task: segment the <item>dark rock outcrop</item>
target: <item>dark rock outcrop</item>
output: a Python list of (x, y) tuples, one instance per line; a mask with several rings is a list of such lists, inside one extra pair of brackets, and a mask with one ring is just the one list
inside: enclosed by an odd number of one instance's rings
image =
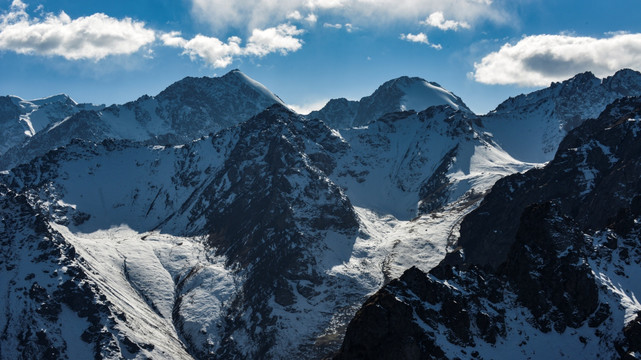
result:
[[(243, 273), (246, 280), (230, 311), (222, 347), (216, 351), (220, 357), (238, 357), (242, 352), (233, 338), (235, 330), (247, 331), (256, 345), (255, 358), (269, 357), (268, 352), (276, 340), (275, 324), (277, 319), (271, 315), (272, 307), (266, 300), (273, 298), (276, 305), (286, 309), (295, 304), (297, 293), (315, 295), (314, 291), (297, 290), (292, 284), (318, 285), (323, 281), (313, 254), (314, 249), (322, 248), (322, 231), (330, 230), (344, 234), (353, 240), (358, 230), (357, 217), (349, 201), (340, 188), (328, 179), (322, 169), (331, 170), (332, 166), (327, 160), (334, 153), (344, 151), (346, 145), (319, 120), (307, 120), (280, 105), (275, 105), (233, 129), (239, 140), (231, 150), (225, 164), (205, 190), (196, 207), (207, 219), (206, 227), (210, 232), (207, 243), (216, 253), (227, 257), (229, 266)], [(252, 315), (241, 316), (244, 312)]]
[(570, 132), (562, 142), (553, 161), (543, 168), (530, 170), (526, 173), (509, 176), (497, 182), (478, 208), (465, 218), (461, 225), (459, 244), (465, 249), (466, 259), (469, 263), (496, 268), (506, 260), (506, 256), (515, 237), (523, 209), (534, 203), (556, 201), (561, 213), (574, 219), (583, 230), (598, 229), (608, 225), (608, 221), (618, 210), (629, 206), (632, 198), (641, 193), (641, 183), (637, 180), (641, 171), (641, 145), (639, 128), (641, 121), (633, 120), (641, 118), (641, 98), (628, 98), (617, 101), (608, 107), (599, 118), (587, 121), (581, 126)]

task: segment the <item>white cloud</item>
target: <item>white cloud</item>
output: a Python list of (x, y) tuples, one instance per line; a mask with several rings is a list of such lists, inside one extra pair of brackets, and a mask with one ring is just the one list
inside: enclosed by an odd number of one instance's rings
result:
[(27, 5), (23, 2), (20, 0), (13, 0), (11, 5), (10, 6), (10, 12), (20, 13), (24, 13), (27, 7)]
[(445, 20), (443, 12), (438, 11), (429, 15), (421, 24), (430, 26), (438, 28), (445, 31), (450, 30), (458, 31), (460, 27), (461, 28), (468, 29), (471, 27), (467, 22), (463, 21)]
[(297, 29), (295, 26), (287, 24), (281, 24), (276, 27), (265, 29), (264, 30), (254, 29), (248, 41), (248, 44), (245, 53), (251, 55), (256, 55), (261, 57), (273, 52), (279, 52), (284, 55), (290, 52), (294, 52), (298, 50), (302, 47), (302, 40), (294, 37), (303, 33), (303, 30)]
[(400, 35), (400, 39), (410, 42), (420, 43), (428, 45), (438, 50), (442, 49), (442, 46), (439, 44), (433, 44), (429, 42), (427, 35), (421, 32), (422, 33), (414, 34), (409, 33), (407, 34), (402, 34)]
[(425, 33), (413, 34), (410, 33), (406, 34), (401, 34), (400, 38), (407, 41), (420, 43), (429, 44), (430, 44), (427, 37)]
[(179, 47), (184, 49), (183, 54), (189, 55), (192, 60), (202, 58), (216, 68), (222, 68), (226, 67), (232, 63), (235, 57), (243, 54), (243, 49), (240, 47), (241, 39), (237, 37), (230, 37), (226, 44), (216, 38), (204, 36), (199, 34), (190, 40), (186, 40), (180, 36), (180, 33), (174, 32), (161, 35), (161, 39), (166, 46)]
[(243, 56), (255, 56), (262, 57), (270, 53), (277, 53), (285, 54), (299, 50), (302, 46), (302, 40), (294, 36), (302, 34), (303, 30), (297, 29), (294, 25), (282, 24), (276, 27), (264, 29), (254, 29), (245, 47), (241, 47), (242, 40), (235, 36), (228, 38), (226, 43), (214, 37), (210, 37), (199, 34), (190, 40), (184, 39), (179, 32), (164, 33), (160, 37), (161, 41), (167, 46), (183, 48), (183, 54), (189, 55), (192, 60), (200, 58), (216, 68), (223, 68), (228, 66), (237, 58)]
[(299, 21), (304, 20), (310, 23), (311, 24), (315, 24), (318, 20), (317, 16), (313, 13), (310, 13), (306, 16), (304, 18), (300, 11), (296, 10), (290, 12), (286, 15), (286, 19), (290, 20)]
[(147, 28), (143, 22), (135, 21), (130, 18), (116, 19), (101, 13), (97, 13), (89, 16), (71, 19), (65, 12), (61, 12), (57, 15), (49, 13), (43, 14), (43, 18), (32, 18), (26, 11), (27, 5), (19, 0), (14, 0), (11, 5), (10, 10), (0, 15), (0, 49), (12, 51), (22, 54), (29, 54), (49, 56), (61, 56), (67, 59), (74, 60), (86, 59), (99, 60), (111, 55), (126, 55), (138, 52), (141, 48), (154, 42), (156, 36), (154, 31)]
[(525, 37), (515, 44), (504, 44), (499, 51), (491, 53), (484, 57), (480, 63), (475, 63), (474, 79), (479, 82), (490, 84), (514, 84), (524, 86), (548, 86), (551, 82), (564, 80), (578, 73), (585, 71), (592, 71), (596, 76), (604, 77), (622, 68), (626, 67), (639, 69), (641, 65), (641, 34), (620, 34), (605, 38), (584, 37), (561, 35), (538, 35)]
[(339, 0), (308, 0), (306, 5), (310, 8), (315, 9), (313, 8), (329, 9), (336, 8), (340, 8), (344, 6), (343, 1)]
[(160, 37), (161, 40), (165, 45), (173, 47), (184, 47), (188, 41), (186, 39), (182, 38), (181, 33), (177, 31), (171, 31), (173, 32), (161, 34)]
[(307, 21), (311, 24), (315, 24), (318, 20), (317, 16), (313, 13), (311, 13), (304, 19)]
[(298, 10), (294, 10), (294, 11), (289, 12), (286, 17), (288, 19), (296, 20), (300, 20), (303, 18), (301, 14)]
[(392, 23), (414, 21), (418, 18), (429, 18), (430, 14), (438, 13), (455, 14), (456, 19), (450, 20), (443, 19), (443, 26), (451, 26), (452, 22), (458, 24), (458, 28), (463, 28), (480, 19), (487, 19), (499, 23), (505, 23), (509, 17), (505, 11), (488, 0), (452, 0), (445, 2), (441, 0), (281, 0), (237, 0), (233, 1), (223, 0), (190, 0), (192, 4), (192, 14), (198, 19), (211, 25), (214, 30), (219, 31), (226, 30), (231, 27), (239, 29), (244, 28), (249, 29), (270, 27), (290, 19), (296, 20), (296, 12), (302, 16), (307, 13), (312, 13), (316, 17), (322, 18), (326, 16), (334, 18), (338, 17), (344, 23), (349, 23), (359, 27), (374, 27), (385, 26)]
[(334, 24), (330, 23), (324, 23), (323, 26), (325, 28), (338, 29), (342, 29), (344, 28), (348, 33), (352, 33), (354, 31), (359, 30), (359, 28), (354, 26), (350, 23), (341, 24), (339, 23)]
[(342, 24), (335, 24), (325, 23), (324, 22), (323, 27), (327, 28), (340, 29), (342, 28)]

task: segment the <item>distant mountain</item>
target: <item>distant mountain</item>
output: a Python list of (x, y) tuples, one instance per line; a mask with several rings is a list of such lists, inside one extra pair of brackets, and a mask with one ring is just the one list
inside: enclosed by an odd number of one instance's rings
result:
[(82, 110), (89, 110), (99, 108), (89, 104), (78, 104), (66, 95), (56, 95), (47, 98), (32, 100), (24, 100), (14, 96), (8, 96), (0, 97), (0, 129), (3, 135), (3, 140), (0, 144), (0, 155), (4, 154), (7, 150), (26, 141), (38, 132), (51, 125), (61, 121), (70, 116)]
[(431, 106), (442, 105), (448, 105), (456, 110), (470, 111), (460, 98), (436, 83), (427, 81), (420, 78), (403, 76), (386, 82), (377, 89), (372, 95), (364, 97), (359, 102), (349, 101), (342, 99), (333, 99), (322, 109), (309, 114), (310, 117), (316, 117), (326, 122), (330, 127), (339, 129), (365, 125), (388, 113), (413, 110), (418, 112), (426, 109)]
[(628, 69), (624, 69), (605, 79), (599, 79), (589, 72), (579, 74), (568, 80), (558, 83), (554, 83), (549, 87), (532, 93), (511, 98), (502, 103), (494, 110), (483, 117), (483, 122), (488, 132), (492, 134), (501, 147), (517, 159), (522, 161), (542, 163), (551, 160), (559, 144), (567, 133), (587, 119), (597, 117), (608, 104), (621, 97), (641, 95), (641, 73)]
[[(42, 101), (33, 107), (31, 118), (41, 119), (45, 117), (52, 120), (47, 123), (40, 121), (30, 136), (4, 145), (8, 150), (0, 159), (0, 169), (7, 169), (18, 164), (23, 163), (52, 149), (66, 144), (74, 138), (96, 141), (100, 141), (107, 138), (137, 140), (160, 144), (175, 143), (183, 143), (220, 130), (245, 120), (273, 104), (283, 104), (281, 100), (259, 83), (237, 70), (233, 70), (223, 76), (216, 78), (186, 78), (171, 85), (155, 97), (144, 96), (133, 102), (105, 107), (77, 106), (72, 100), (50, 103), (55, 105), (44, 106)], [(13, 111), (10, 106), (6, 111)], [(62, 109), (60, 104), (67, 107)]]
[(451, 253), (436, 267), (427, 274), (413, 267), (369, 298), (350, 323), (338, 359), (369, 358), (421, 359), (426, 358), (444, 359), (461, 357), (486, 358), (538, 357), (579, 359), (598, 355), (607, 358), (632, 358), (640, 351), (641, 307), (635, 296), (641, 291), (638, 280), (641, 261), (641, 194), (638, 180), (641, 175), (641, 97), (619, 100), (607, 108), (598, 119), (589, 120), (568, 133), (555, 157), (546, 167), (507, 177), (499, 181), (478, 208), (465, 217), (461, 226), (460, 249)]

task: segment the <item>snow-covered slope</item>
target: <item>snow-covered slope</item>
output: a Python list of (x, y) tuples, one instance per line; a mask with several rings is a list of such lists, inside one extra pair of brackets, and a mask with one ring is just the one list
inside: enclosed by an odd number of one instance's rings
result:
[(426, 109), (431, 106), (448, 105), (457, 110), (471, 112), (459, 97), (437, 84), (420, 78), (403, 76), (386, 82), (379, 87), (372, 95), (364, 97), (357, 102), (340, 99), (333, 99), (321, 110), (310, 113), (308, 117), (316, 117), (326, 122), (330, 127), (340, 129), (364, 125), (379, 118), (388, 113), (412, 110), (418, 112)]
[(559, 144), (567, 133), (587, 119), (597, 117), (608, 104), (621, 97), (641, 95), (641, 73), (628, 69), (624, 69), (605, 79), (599, 79), (589, 72), (577, 75), (571, 79), (558, 83), (554, 83), (548, 88), (506, 100), (493, 111), (482, 117), (484, 125), (501, 147), (518, 160), (541, 163), (551, 160)]
[(341, 158), (338, 168), (343, 170), (330, 176), (343, 187), (353, 204), (384, 214), (390, 214), (398, 219), (409, 220), (417, 216), (419, 212), (425, 213), (458, 199), (465, 194), (470, 195), (483, 193), (497, 180), (503, 176), (527, 169), (531, 166), (517, 161), (495, 146), (491, 138), (478, 130), (479, 119), (466, 111), (458, 111), (447, 105), (432, 107), (419, 113), (411, 111), (391, 113), (362, 127), (340, 130), (340, 135), (350, 146), (349, 156)]
[(18, 164), (23, 163), (54, 148), (65, 145), (74, 138), (96, 141), (100, 141), (107, 138), (136, 140), (159, 144), (179, 144), (220, 130), (245, 120), (257, 114), (272, 104), (282, 104), (281, 100), (259, 83), (237, 70), (233, 70), (223, 76), (215, 78), (186, 78), (171, 85), (155, 97), (144, 96), (135, 101), (120, 105), (114, 105), (107, 107), (93, 107), (86, 105), (76, 105), (72, 100), (62, 96), (53, 97), (56, 101), (50, 103), (47, 99), (39, 100), (32, 106), (38, 109), (30, 118), (21, 117), (22, 121), (31, 129), (28, 137), (21, 142), (13, 141), (3, 146), (8, 149), (0, 158), (0, 169), (8, 169)]

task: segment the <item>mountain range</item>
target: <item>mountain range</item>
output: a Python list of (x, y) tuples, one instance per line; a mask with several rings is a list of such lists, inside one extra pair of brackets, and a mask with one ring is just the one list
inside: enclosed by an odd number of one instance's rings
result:
[[(438, 358), (532, 356), (538, 351), (564, 351), (565, 357), (582, 358), (592, 350), (611, 358), (638, 353), (639, 309), (635, 281), (639, 263), (638, 230), (638, 125), (641, 90), (641, 73), (625, 69), (601, 81), (588, 72), (536, 92), (509, 99), (486, 115), (475, 115), (460, 98), (438, 84), (410, 76), (390, 80), (362, 100), (333, 99), (323, 109), (304, 115), (293, 113), (279, 97), (237, 69), (219, 78), (184, 78), (161, 92), (123, 105), (78, 104), (65, 95), (30, 101), (11, 96), (0, 98), (0, 127), (5, 135), (0, 146), (0, 257), (0, 358), (148, 358), (159, 359), (258, 358)], [(546, 346), (549, 339), (560, 346)]]

